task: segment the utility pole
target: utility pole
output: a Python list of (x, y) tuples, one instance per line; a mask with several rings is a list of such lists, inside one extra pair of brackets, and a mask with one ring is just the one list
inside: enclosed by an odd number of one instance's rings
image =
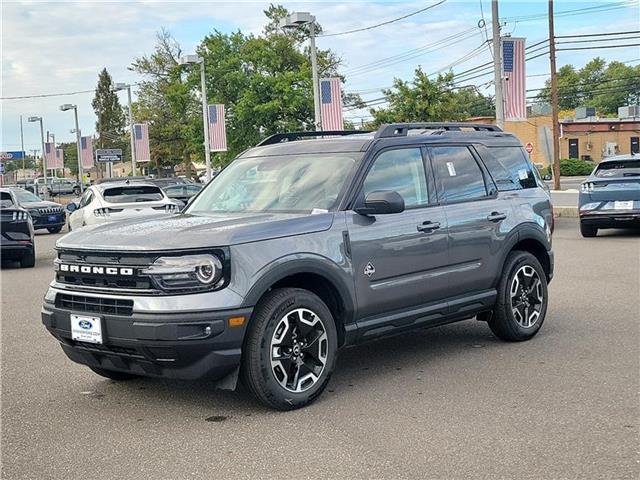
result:
[(492, 34), (493, 53), (494, 69), (495, 101), (496, 123), (499, 128), (504, 129), (504, 100), (503, 93), (502, 70), (502, 54), (499, 19), (498, 0), (492, 0)]
[(557, 86), (556, 55), (555, 41), (554, 20), (554, 9), (553, 0), (549, 0), (548, 5), (549, 36), (550, 56), (550, 72), (551, 76), (550, 80), (551, 92), (552, 122), (553, 152), (552, 166), (553, 176), (553, 186), (554, 190), (560, 190), (561, 186), (560, 181), (560, 170), (559, 119), (558, 95)]
[(24, 169), (25, 171), (25, 160), (26, 154), (24, 150), (24, 146), (23, 127), (23, 122), (22, 115), (20, 115), (20, 127), (21, 141), (22, 161), (22, 171), (23, 176), (25, 174)]

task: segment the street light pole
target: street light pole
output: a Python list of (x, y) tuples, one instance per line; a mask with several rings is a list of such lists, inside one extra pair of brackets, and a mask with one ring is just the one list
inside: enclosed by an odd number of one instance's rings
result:
[(45, 186), (43, 195), (46, 200), (48, 197), (48, 190), (47, 186), (48, 184), (47, 180), (46, 163), (46, 155), (44, 133), (43, 122), (42, 117), (33, 116), (28, 118), (29, 122), (40, 122), (41, 139), (42, 157), (41, 155), (42, 160), (44, 183)]
[(318, 69), (317, 60), (317, 54), (315, 42), (315, 17), (311, 15), (311, 21), (309, 25), (310, 39), (310, 52), (312, 71), (313, 90), (314, 102), (314, 110), (315, 130), (318, 131), (322, 130), (322, 124), (320, 108), (319, 89)]
[(320, 104), (320, 97), (318, 73), (317, 56), (315, 41), (315, 17), (307, 12), (294, 12), (281, 20), (280, 24), (281, 28), (299, 28), (305, 25), (309, 25), (310, 47), (310, 52), (312, 71), (313, 92), (314, 102), (314, 125), (316, 131), (322, 130), (322, 124)]
[(118, 91), (126, 89), (127, 90), (128, 106), (128, 110), (130, 134), (131, 155), (132, 159), (132, 175), (135, 176), (137, 175), (137, 166), (135, 146), (134, 131), (134, 121), (132, 111), (132, 104), (131, 85), (123, 83), (115, 83), (113, 90), (117, 92)]
[(77, 105), (68, 104), (64, 104), (60, 106), (60, 111), (74, 110), (75, 124), (75, 128), (77, 147), (77, 155), (78, 169), (80, 188), (81, 194), (84, 190), (83, 171), (81, 157), (81, 132), (79, 128)]
[(200, 64), (201, 95), (202, 105), (203, 124), (206, 172), (206, 181), (208, 182), (211, 178), (211, 160), (208, 128), (209, 124), (206, 86), (205, 65), (204, 58), (196, 55), (187, 55), (180, 58), (180, 65)]

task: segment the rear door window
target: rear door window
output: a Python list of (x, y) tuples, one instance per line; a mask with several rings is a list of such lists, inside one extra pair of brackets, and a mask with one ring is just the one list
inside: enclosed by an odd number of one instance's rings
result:
[(8, 208), (13, 206), (13, 200), (10, 193), (6, 192), (0, 192), (0, 208)]
[(511, 147), (490, 147), (486, 149), (488, 155), (483, 156), (483, 160), (495, 182), (499, 191), (503, 191), (516, 190), (536, 187), (537, 183), (533, 165), (529, 160), (521, 147), (513, 146)]
[(105, 201), (112, 203), (132, 203), (156, 201), (163, 200), (164, 197), (160, 188), (155, 186), (140, 185), (136, 186), (130, 186), (114, 187), (106, 189), (103, 194)]
[(438, 197), (441, 202), (455, 202), (471, 200), (487, 196), (487, 191), (484, 176), (480, 167), (472, 154), (466, 146), (443, 146), (441, 147), (431, 147), (430, 150), (436, 182), (438, 186)]

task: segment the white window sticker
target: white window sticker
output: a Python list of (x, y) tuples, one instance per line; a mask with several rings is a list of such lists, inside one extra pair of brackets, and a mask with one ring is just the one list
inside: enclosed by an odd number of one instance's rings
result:
[(311, 213), (312, 215), (319, 214), (328, 213), (328, 210), (326, 209), (318, 208), (314, 208)]
[(528, 178), (528, 173), (526, 169), (520, 169), (518, 172), (518, 176), (520, 180), (527, 180)]
[(456, 176), (456, 173), (455, 168), (452, 162), (448, 162), (446, 163), (448, 171), (448, 172), (451, 177)]

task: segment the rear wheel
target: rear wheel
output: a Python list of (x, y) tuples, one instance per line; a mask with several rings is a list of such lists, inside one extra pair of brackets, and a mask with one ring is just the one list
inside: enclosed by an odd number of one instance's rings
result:
[(596, 237), (598, 231), (597, 227), (596, 227), (582, 223), (580, 223), (580, 231), (582, 236), (586, 238)]
[(494, 334), (499, 338), (506, 341), (522, 341), (530, 339), (538, 332), (541, 327), (546, 315), (548, 300), (547, 280), (544, 270), (535, 256), (528, 252), (520, 251), (514, 251), (509, 254), (505, 263), (502, 276), (498, 288), (498, 299), (492, 316), (488, 321), (489, 326)]
[(79, 196), (81, 192), (80, 191), (80, 187), (74, 187), (73, 190), (73, 195), (78, 196)]
[(20, 260), (20, 264), (22, 268), (31, 268), (35, 266), (35, 247), (33, 247), (31, 251), (23, 256)]
[(94, 367), (90, 366), (89, 368), (95, 373), (106, 378), (118, 381), (124, 381), (136, 378), (139, 378), (139, 376), (133, 374), (111, 370), (103, 369), (98, 367)]
[(311, 292), (302, 289), (286, 288), (270, 291), (260, 302), (256, 309), (244, 347), (242, 363), (242, 374), (244, 382), (258, 400), (269, 407), (281, 410), (289, 410), (302, 407), (310, 403), (321, 394), (327, 384), (334, 369), (337, 353), (337, 333), (335, 323), (330, 311), (321, 299)]

